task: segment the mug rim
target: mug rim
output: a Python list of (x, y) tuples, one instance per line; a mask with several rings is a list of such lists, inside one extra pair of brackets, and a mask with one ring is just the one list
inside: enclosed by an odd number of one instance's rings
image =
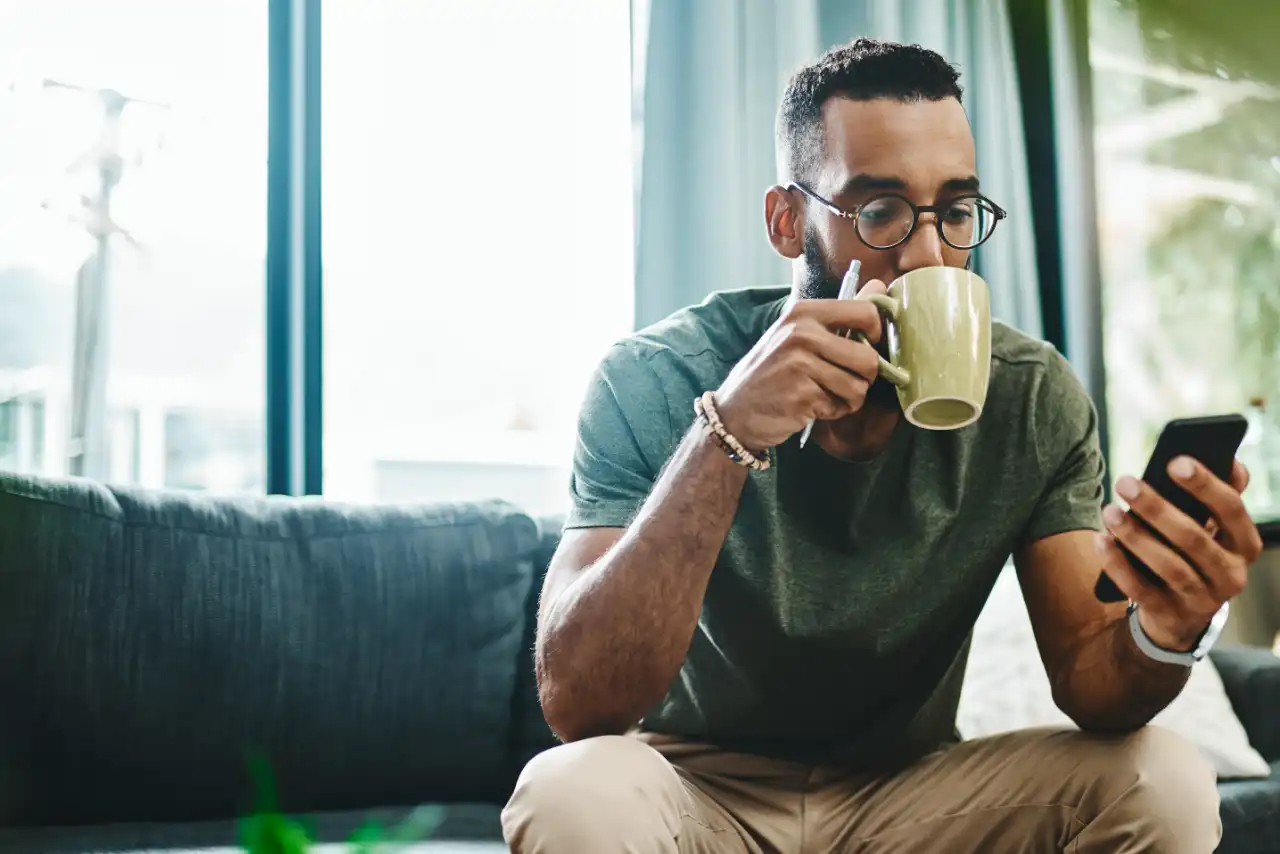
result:
[(920, 267), (900, 275), (887, 285), (887, 290), (892, 291), (894, 287), (908, 278), (918, 273), (941, 270), (948, 274), (959, 273), (976, 280), (989, 287), (987, 281), (975, 271), (962, 267), (955, 267), (944, 265), (934, 265), (926, 267)]
[[(904, 410), (904, 415), (911, 424), (921, 429), (941, 432), (958, 430), (971, 425), (979, 419), (985, 406), (979, 404), (975, 404), (970, 400), (955, 395), (935, 395), (928, 397), (922, 398), (912, 403), (910, 407)], [(956, 402), (964, 404), (972, 409), (973, 413), (968, 419), (954, 424), (942, 425), (920, 423), (913, 416), (914, 412), (922, 405), (939, 401)]]

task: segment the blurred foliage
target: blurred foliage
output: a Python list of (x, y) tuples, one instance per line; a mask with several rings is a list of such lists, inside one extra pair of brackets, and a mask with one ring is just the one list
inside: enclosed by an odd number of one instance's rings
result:
[(1280, 3), (1267, 0), (1124, 0), (1126, 7), (1137, 16), (1143, 35), (1146, 58), (1153, 62), (1233, 80), (1249, 80), (1280, 86), (1280, 55), (1276, 51), (1275, 34), (1280, 31)]
[[(1181, 177), (1231, 182), (1220, 192), (1191, 193), (1181, 209), (1167, 204), (1150, 210), (1146, 245), (1130, 249), (1114, 242), (1116, 265), (1108, 271), (1107, 309), (1123, 339), (1128, 361), (1108, 364), (1108, 375), (1114, 379), (1112, 428), (1129, 436), (1121, 461), (1126, 468), (1138, 462), (1136, 445), (1150, 446), (1165, 416), (1188, 414), (1186, 407), (1243, 408), (1250, 397), (1266, 397), (1271, 430), (1280, 432), (1280, 95), (1280, 54), (1273, 35), (1280, 30), (1280, 2), (1242, 0), (1092, 0), (1090, 36), (1095, 50), (1136, 60), (1171, 74), (1136, 75), (1114, 67), (1098, 69), (1094, 75), (1095, 115), (1100, 127), (1132, 118), (1135, 110), (1184, 109), (1183, 117), (1201, 115), (1204, 124), (1189, 120), (1186, 131), (1164, 135), (1141, 150), (1110, 155), (1111, 175), (1133, 163), (1171, 170)], [(1138, 406), (1129, 396), (1150, 388), (1166, 404)], [(1117, 323), (1125, 311), (1154, 313), (1153, 323), (1133, 318)], [(1125, 277), (1136, 275), (1142, 296), (1125, 294)], [(1280, 472), (1280, 457), (1268, 465), (1273, 473)], [(1195, 78), (1180, 86), (1178, 73)]]
[[(1233, 349), (1238, 359), (1246, 395), (1269, 395), (1272, 411), (1280, 407), (1280, 151), (1280, 100), (1254, 97), (1227, 108), (1221, 120), (1194, 132), (1174, 136), (1149, 146), (1145, 158), (1152, 164), (1184, 169), (1249, 185), (1259, 194), (1258, 204), (1240, 205), (1202, 198), (1173, 220), (1149, 247), (1150, 270), (1172, 300), (1203, 299), (1207, 291), (1218, 291), (1234, 305), (1234, 342), (1222, 342)], [(1185, 3), (1180, 0), (1143, 0), (1138, 6), (1144, 47), (1148, 60), (1233, 81), (1251, 80), (1280, 86), (1280, 58), (1270, 34), (1265, 50), (1256, 43), (1255, 31), (1259, 26), (1272, 35), (1280, 29), (1280, 3), (1203, 3)]]
[[(273, 774), (264, 756), (252, 755), (249, 762), (254, 791), (253, 814), (241, 822), (241, 845), (246, 854), (307, 854), (312, 850), (313, 840), (305, 826), (283, 814), (279, 806)], [(401, 824), (388, 828), (383, 828), (373, 823), (367, 824), (355, 831), (347, 843), (352, 854), (390, 854), (429, 837), (436, 829), (442, 817), (440, 808), (435, 806), (417, 807)]]

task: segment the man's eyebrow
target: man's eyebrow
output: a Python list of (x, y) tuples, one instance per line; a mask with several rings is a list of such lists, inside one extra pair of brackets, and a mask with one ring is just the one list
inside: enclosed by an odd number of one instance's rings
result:
[(949, 179), (943, 183), (942, 189), (946, 191), (959, 192), (979, 192), (979, 179), (973, 175), (962, 177)]
[(882, 190), (901, 191), (906, 189), (906, 183), (900, 178), (893, 176), (882, 176), (865, 173), (860, 173), (853, 176), (845, 182), (837, 192), (835, 196), (845, 196), (875, 190)]
[[(907, 187), (906, 182), (896, 176), (859, 173), (848, 179), (835, 195), (839, 197), (864, 193), (870, 191), (905, 191)], [(940, 189), (944, 192), (979, 192), (979, 180), (974, 174), (945, 180)]]

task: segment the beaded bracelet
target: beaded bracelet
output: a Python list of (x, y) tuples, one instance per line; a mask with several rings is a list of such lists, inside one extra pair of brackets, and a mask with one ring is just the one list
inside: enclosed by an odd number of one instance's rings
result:
[(718, 447), (722, 450), (737, 464), (759, 471), (767, 470), (771, 464), (771, 455), (768, 451), (758, 454), (749, 451), (737, 438), (727, 431), (719, 417), (713, 392), (708, 391), (694, 401), (695, 414), (702, 425), (704, 434)]

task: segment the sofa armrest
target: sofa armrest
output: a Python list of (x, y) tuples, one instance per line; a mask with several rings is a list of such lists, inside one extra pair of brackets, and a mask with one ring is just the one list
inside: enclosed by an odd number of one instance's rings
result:
[(1280, 658), (1264, 648), (1237, 646), (1226, 646), (1212, 651), (1211, 657), (1220, 675), (1229, 699), (1248, 736), (1251, 745), (1270, 762), (1280, 761)]

